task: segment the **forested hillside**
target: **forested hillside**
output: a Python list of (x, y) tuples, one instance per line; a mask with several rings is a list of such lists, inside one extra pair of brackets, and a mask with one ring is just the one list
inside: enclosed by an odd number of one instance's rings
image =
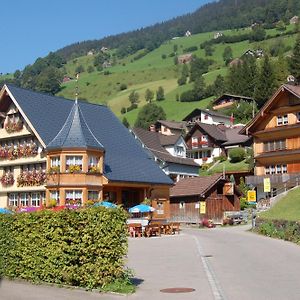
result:
[(98, 51), (103, 47), (113, 48), (117, 49), (116, 55), (121, 58), (134, 53), (139, 50), (144, 49), (151, 51), (159, 46), (165, 41), (178, 36), (183, 36), (187, 29), (194, 34), (204, 32), (246, 27), (254, 23), (265, 24), (266, 27), (272, 27), (274, 23), (280, 20), (288, 21), (292, 16), (297, 15), (300, 11), (300, 0), (221, 0), (203, 6), (193, 13), (178, 17), (166, 22), (161, 23), (141, 29), (108, 37), (98, 40), (85, 41), (67, 46), (57, 51), (57, 53), (66, 59), (74, 58), (84, 55), (91, 49)]

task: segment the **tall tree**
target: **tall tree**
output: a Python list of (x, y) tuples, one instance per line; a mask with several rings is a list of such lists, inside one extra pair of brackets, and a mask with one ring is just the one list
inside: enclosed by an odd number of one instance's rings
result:
[(166, 119), (166, 115), (163, 109), (159, 106), (153, 103), (147, 103), (139, 112), (135, 123), (135, 127), (137, 127), (146, 129), (150, 128), (148, 127), (158, 120), (164, 120)]
[(233, 59), (233, 55), (232, 48), (230, 46), (228, 46), (224, 49), (223, 54), (223, 59), (226, 65), (230, 64), (228, 63)]
[(215, 96), (220, 96), (226, 91), (226, 87), (225, 80), (223, 76), (219, 74), (216, 78), (213, 84), (213, 92)]
[(264, 105), (264, 104), (272, 95), (276, 88), (276, 82), (273, 67), (267, 54), (264, 58), (264, 60), (260, 70), (254, 94), (254, 97), (257, 103), (259, 109), (260, 108)]
[(291, 73), (295, 78), (298, 84), (300, 84), (300, 32), (297, 37), (295, 45), (293, 51), (292, 58), (291, 56), (290, 61), (289, 68)]
[(154, 92), (152, 90), (148, 89), (145, 91), (145, 100), (149, 103), (151, 103), (154, 98)]
[(156, 99), (157, 101), (161, 101), (165, 99), (164, 90), (162, 86), (159, 86), (157, 91), (156, 92)]
[(139, 101), (139, 96), (138, 92), (137, 92), (133, 90), (129, 95), (128, 97), (131, 104), (132, 105), (134, 105), (138, 103)]
[(200, 100), (204, 98), (205, 98), (206, 94), (206, 87), (205, 82), (203, 76), (198, 77), (194, 83), (193, 91), (195, 99)]
[(192, 82), (194, 81), (202, 75), (208, 72), (209, 64), (210, 66), (211, 62), (212, 61), (208, 60), (194, 56), (190, 64), (190, 82)]

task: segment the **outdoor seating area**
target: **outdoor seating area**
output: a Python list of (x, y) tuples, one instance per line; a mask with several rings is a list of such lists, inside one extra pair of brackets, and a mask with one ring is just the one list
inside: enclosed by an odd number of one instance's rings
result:
[(150, 237), (154, 236), (159, 237), (162, 235), (173, 235), (177, 233), (178, 235), (180, 232), (180, 223), (178, 222), (169, 222), (171, 223), (165, 222), (154, 221), (152, 222), (150, 221), (148, 225), (143, 226), (142, 223), (130, 223), (130, 218), (129, 220), (128, 229), (130, 237)]

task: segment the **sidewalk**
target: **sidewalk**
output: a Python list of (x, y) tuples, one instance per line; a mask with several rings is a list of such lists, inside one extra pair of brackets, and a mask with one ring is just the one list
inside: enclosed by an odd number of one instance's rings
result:
[[(134, 281), (138, 284), (137, 291), (134, 295), (126, 296), (110, 295), (106, 294), (104, 295), (80, 290), (60, 288), (3, 280), (1, 284), (1, 300), (54, 300), (105, 299), (140, 299), (142, 300), (153, 299), (157, 300), (166, 299), (184, 300), (213, 299), (212, 293), (206, 277), (203, 268), (195, 242), (192, 236), (181, 234), (180, 235), (149, 238), (138, 238), (129, 240), (129, 249), (128, 266), (134, 270)], [(162, 288), (192, 288), (196, 290), (190, 293), (170, 294), (159, 292)]]

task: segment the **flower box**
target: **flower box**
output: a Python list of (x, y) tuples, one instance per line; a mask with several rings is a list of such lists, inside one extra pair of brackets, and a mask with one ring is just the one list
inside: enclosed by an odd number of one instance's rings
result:
[(1, 178), (1, 182), (3, 186), (8, 186), (13, 185), (15, 180), (14, 181), (14, 177), (12, 173), (5, 173)]

